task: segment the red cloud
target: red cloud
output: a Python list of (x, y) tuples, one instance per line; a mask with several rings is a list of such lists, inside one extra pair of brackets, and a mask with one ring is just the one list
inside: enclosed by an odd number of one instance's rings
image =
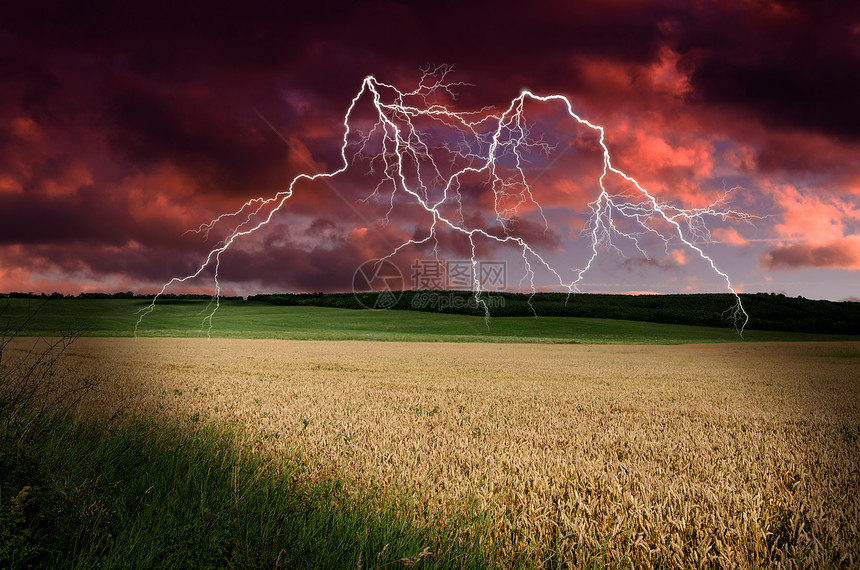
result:
[(711, 233), (714, 239), (726, 244), (736, 246), (742, 246), (749, 245), (749, 241), (739, 234), (737, 230), (733, 228), (716, 228)]

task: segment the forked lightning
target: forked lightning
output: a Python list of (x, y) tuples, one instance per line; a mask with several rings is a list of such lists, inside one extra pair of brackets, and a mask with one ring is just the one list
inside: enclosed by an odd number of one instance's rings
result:
[[(404, 92), (371, 76), (366, 77), (344, 116), (340, 167), (330, 172), (297, 175), (286, 189), (268, 198), (252, 198), (232, 213), (223, 214), (193, 231), (207, 237), (217, 226), (227, 236), (211, 250), (194, 273), (167, 281), (149, 305), (142, 309), (134, 332), (170, 287), (193, 280), (211, 268), (214, 292), (202, 324), (211, 333), (213, 317), (219, 307), (221, 288), (219, 277), (221, 256), (239, 240), (267, 225), (289, 200), (299, 184), (337, 177), (363, 160), (379, 181), (366, 200), (388, 201), (385, 222), (399, 203), (419, 208), (427, 218), (427, 234), (404, 241), (384, 257), (389, 259), (406, 246), (431, 244), (438, 255), (437, 232), (441, 227), (463, 235), (470, 245), (473, 270), (477, 264), (476, 250), (478, 239), (513, 246), (523, 258), (528, 287), (535, 292), (535, 267), (542, 267), (570, 294), (575, 292), (603, 248), (617, 249), (617, 239), (626, 240), (648, 257), (640, 242), (645, 238), (662, 240), (667, 250), (670, 243), (682, 244), (710, 265), (736, 299), (726, 312), (740, 334), (749, 318), (730, 279), (698, 245), (711, 239), (704, 219), (715, 218), (749, 221), (753, 216), (726, 207), (728, 191), (709, 207), (686, 209), (660, 201), (634, 178), (613, 165), (603, 128), (577, 115), (568, 97), (559, 94), (542, 96), (525, 89), (501, 112), (486, 108), (469, 112), (456, 111), (437, 101), (444, 97), (453, 98), (453, 89), (464, 84), (446, 81), (450, 66), (426, 70), (415, 90)], [(569, 282), (525, 238), (515, 235), (515, 221), (523, 211), (534, 210), (547, 228), (548, 222), (525, 174), (532, 155), (550, 152), (554, 148), (542, 139), (535, 139), (525, 117), (526, 102), (561, 105), (567, 115), (596, 136), (602, 153), (602, 172), (597, 181), (598, 196), (588, 204), (591, 213), (584, 234), (590, 237), (591, 254), (584, 266), (573, 270)], [(482, 176), (493, 195), (494, 232), (469, 222), (477, 218), (463, 214), (462, 180)], [(489, 309), (481, 298), (481, 282), (473, 271), (475, 296), (489, 318)], [(606, 181), (613, 175), (626, 183), (626, 192), (612, 191)], [(371, 121), (357, 119), (359, 105), (371, 110)]]

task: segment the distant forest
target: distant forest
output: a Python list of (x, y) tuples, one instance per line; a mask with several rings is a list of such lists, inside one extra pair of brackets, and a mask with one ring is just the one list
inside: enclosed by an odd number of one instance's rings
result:
[[(721, 327), (732, 326), (730, 310), (735, 303), (731, 294), (626, 295), (594, 294), (537, 293), (533, 295), (512, 293), (482, 292), (481, 298), (490, 301), (490, 314), (494, 317), (514, 317), (545, 316), (620, 319), (661, 323)], [(790, 298), (779, 293), (741, 294), (744, 307), (750, 317), (746, 329), (834, 334), (860, 334), (860, 303), (811, 300), (802, 297)], [(220, 297), (224, 300), (258, 302), (288, 306), (312, 306), (351, 309), (361, 309), (374, 305), (377, 293), (311, 293), (301, 294), (285, 293), (257, 295), (247, 297)], [(468, 291), (404, 291), (391, 309), (483, 315), (485, 310), (474, 303), (474, 294)], [(124, 292), (111, 294), (101, 293), (83, 293), (75, 297), (53, 294), (8, 293), (0, 296), (9, 298), (152, 299), (154, 295), (143, 295)], [(211, 299), (206, 295), (188, 295), (164, 294), (161, 299)], [(441, 298), (444, 302), (427, 302)]]

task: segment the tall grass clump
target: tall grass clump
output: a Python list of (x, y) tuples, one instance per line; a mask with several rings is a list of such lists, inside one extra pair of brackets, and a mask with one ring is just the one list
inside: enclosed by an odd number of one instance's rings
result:
[(24, 345), (14, 341), (17, 330), (7, 325), (0, 339), (0, 568), (136, 568), (157, 569), (254, 568), (483, 568), (491, 566), (477, 532), (474, 545), (455, 541), (458, 532), (451, 522), (420, 527), (411, 522), (409, 499), (371, 488), (356, 493), (355, 483), (334, 471), (324, 476), (295, 455), (276, 456), (252, 450), (237, 426), (177, 419), (82, 417), (78, 412), (82, 396), (98, 387), (95, 379), (69, 376), (61, 361), (74, 336)]
[(51, 339), (39, 338), (26, 340), (27, 345), (11, 346), (13, 341), (32, 318), (32, 312), (16, 326), (4, 317), (8, 304), (0, 308), (0, 436), (3, 442), (20, 450), (22, 445), (30, 439), (37, 438), (76, 408), (79, 401), (98, 384), (98, 380), (88, 376), (64, 374), (58, 368), (58, 363), (77, 336), (73, 331)]

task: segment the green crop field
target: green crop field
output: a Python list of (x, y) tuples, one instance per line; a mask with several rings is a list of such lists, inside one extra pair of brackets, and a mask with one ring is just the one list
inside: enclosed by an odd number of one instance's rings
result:
[[(565, 317), (492, 317), (488, 320), (478, 316), (395, 310), (379, 311), (300, 306), (279, 306), (261, 302), (228, 300), (222, 301), (209, 326), (204, 320), (213, 308), (207, 301), (195, 299), (165, 299), (158, 302), (154, 311), (144, 316), (137, 331), (138, 336), (177, 337), (211, 336), (217, 338), (255, 338), (309, 340), (443, 341), (448, 342), (498, 342), (666, 344), (717, 342), (840, 340), (860, 340), (857, 335), (832, 335), (746, 330), (742, 338), (730, 327), (716, 328), (608, 319)], [(19, 334), (29, 336), (53, 336), (74, 331), (86, 336), (134, 336), (140, 310), (148, 306), (151, 301), (139, 299), (55, 299), (44, 301), (29, 299), (10, 299), (1, 303), (3, 324), (15, 325), (31, 317)]]

